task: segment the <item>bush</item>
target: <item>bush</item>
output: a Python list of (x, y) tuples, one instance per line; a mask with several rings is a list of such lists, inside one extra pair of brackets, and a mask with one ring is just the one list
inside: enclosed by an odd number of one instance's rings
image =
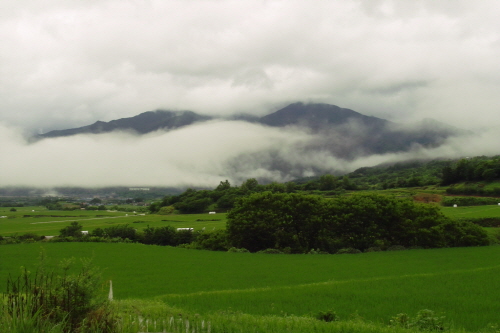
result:
[(22, 240), (20, 241), (25, 241), (30, 239), (34, 241), (43, 239), (44, 237), (31, 232), (27, 232), (27, 233), (22, 234), (18, 236), (17, 235), (17, 239)]
[(438, 316), (431, 310), (426, 309), (418, 311), (416, 317), (412, 319), (409, 315), (405, 313), (401, 313), (391, 318), (390, 323), (393, 327), (394, 326), (410, 329), (413, 328), (417, 329), (421, 331), (441, 331), (445, 329), (444, 323), (444, 316)]
[[(43, 257), (41, 262), (35, 273), (31, 274), (24, 268), (19, 278), (8, 278), (4, 304), (0, 304), (0, 310), (8, 316), (0, 319), (0, 327), (7, 326), (5, 320), (9, 321), (10, 327), (15, 326), (24, 327), (27, 331), (40, 332), (51, 331), (55, 327), (59, 327), (61, 332), (74, 332), (81, 331), (85, 328), (97, 327), (92, 319), (94, 312), (107, 313), (107, 317), (111, 318), (110, 310), (106, 306), (107, 302), (105, 296), (99, 293), (101, 282), (100, 272), (92, 266), (91, 261), (83, 258), (79, 272), (71, 274), (74, 259), (64, 260), (59, 267), (59, 271), (47, 271), (45, 265)], [(115, 320), (108, 320), (109, 330), (100, 332), (112, 332), (115, 328)]]
[(367, 249), (366, 248), (365, 252), (379, 252), (383, 250), (379, 247), (371, 247)]
[(219, 251), (227, 251), (229, 248), (227, 234), (226, 230), (221, 229), (219, 230), (209, 231), (205, 231), (197, 234), (196, 239), (189, 247), (191, 248), (208, 250)]
[(456, 204), (458, 206), (468, 206), (491, 205), (496, 205), (500, 202), (500, 198), (482, 197), (472, 197), (443, 197), (442, 201), (442, 205), (450, 207)]
[(339, 321), (339, 318), (335, 311), (330, 310), (324, 312), (322, 311), (318, 312), (314, 317), (319, 320), (327, 322)]
[(400, 245), (393, 245), (391, 246), (390, 246), (385, 250), (390, 251), (402, 251), (407, 249), (404, 246)]
[(257, 253), (272, 254), (284, 254), (284, 252), (280, 251), (282, 250), (271, 248), (267, 248), (269, 249), (262, 250), (257, 252)]
[(353, 248), (342, 248), (335, 253), (338, 254), (356, 254), (363, 253), (360, 250)]
[(60, 237), (82, 237), (82, 233), (81, 232), (83, 227), (79, 222), (73, 221), (70, 225), (65, 227), (60, 230)]
[(125, 225), (115, 225), (104, 229), (104, 232), (107, 237), (111, 238), (115, 238), (128, 239), (132, 241), (136, 241), (137, 239), (137, 234), (135, 228), (132, 227), (127, 224), (123, 224)]
[(244, 248), (240, 248), (232, 247), (226, 252), (241, 253), (249, 253), (250, 251)]

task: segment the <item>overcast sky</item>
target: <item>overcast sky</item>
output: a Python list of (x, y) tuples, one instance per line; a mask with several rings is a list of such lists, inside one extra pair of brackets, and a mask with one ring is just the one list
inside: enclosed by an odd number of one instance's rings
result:
[[(307, 101), (328, 103), (398, 122), (406, 122), (430, 117), (467, 130), (500, 125), (500, 5), (498, 0), (358, 0), (276, 1), (254, 0), (159, 0), (155, 1), (99, 0), (1, 0), (0, 12), (0, 129), (46, 131), (87, 125), (99, 120), (107, 121), (157, 109), (190, 110), (200, 113), (225, 115), (235, 113), (267, 114), (291, 102)], [(10, 149), (17, 144), (6, 139), (18, 136), (10, 132), (3, 135), (3, 150)]]
[(497, 0), (395, 0), (313, 1), (199, 0), (117, 1), (98, 0), (2, 0), (0, 15), (0, 122), (45, 130), (86, 125), (99, 120), (107, 121), (159, 108), (186, 109), (209, 114), (243, 112), (266, 114), (289, 102), (300, 101), (325, 102), (353, 109), (362, 113), (398, 121), (431, 117), (463, 127), (500, 124), (500, 19), (500, 5)]

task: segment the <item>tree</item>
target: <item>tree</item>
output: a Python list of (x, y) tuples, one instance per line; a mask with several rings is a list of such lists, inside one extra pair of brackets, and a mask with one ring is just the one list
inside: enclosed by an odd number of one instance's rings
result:
[(60, 230), (60, 237), (82, 237), (82, 230), (83, 226), (76, 221), (75, 221), (70, 224), (70, 225), (65, 227)]
[(322, 191), (327, 191), (335, 189), (336, 185), (336, 179), (333, 175), (327, 174), (320, 176), (319, 181), (319, 189)]
[(467, 246), (488, 244), (487, 235), (482, 229), (467, 222), (458, 223), (443, 215), (437, 206), (428, 204), (416, 203), (409, 199), (402, 199), (376, 194), (356, 194), (330, 199), (309, 195), (263, 192), (253, 194), (238, 201), (234, 209), (229, 212), (227, 226), (229, 242), (235, 247), (248, 249), (252, 252), (271, 248), (294, 253), (306, 253), (313, 249), (334, 253), (343, 248), (354, 248), (362, 251), (375, 246), (387, 247), (398, 245), (407, 247), (416, 246), (426, 247)]
[(176, 239), (177, 237), (175, 228), (171, 226), (156, 227), (151, 227), (149, 226), (143, 230), (144, 234), (143, 243), (145, 244), (162, 245), (166, 246), (167, 245), (173, 246), (176, 245)]
[(227, 232), (231, 245), (238, 248), (245, 248), (253, 252), (270, 248), (289, 248), (294, 252), (304, 252), (311, 249), (315, 244), (319, 228), (322, 224), (321, 220), (324, 215), (322, 211), (324, 207), (323, 199), (317, 196), (304, 195), (291, 193), (281, 193), (264, 192), (255, 193), (241, 199), (228, 214)]
[(249, 178), (251, 179), (247, 179), (243, 184), (242, 182), (241, 188), (243, 191), (244, 192), (252, 192), (256, 191), (259, 185), (257, 180), (254, 178)]
[(102, 203), (102, 200), (99, 198), (94, 198), (88, 202), (92, 205), (96, 205)]
[(232, 187), (231, 186), (228, 180), (223, 181), (225, 182), (221, 181), (220, 183), (216, 188), (215, 190), (218, 191), (223, 191), (228, 190)]

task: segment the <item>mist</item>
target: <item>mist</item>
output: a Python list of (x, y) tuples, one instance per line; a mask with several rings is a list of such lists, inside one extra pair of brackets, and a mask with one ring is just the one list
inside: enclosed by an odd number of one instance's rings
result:
[[(0, 124), (0, 155), (2, 159), (0, 166), (0, 186), (56, 187), (63, 186), (96, 187), (119, 186), (214, 187), (220, 182), (227, 179), (234, 185), (238, 185), (248, 178), (281, 182), (328, 173), (339, 175), (353, 171), (361, 167), (374, 166), (381, 163), (392, 163), (412, 159), (456, 158), (470, 156), (498, 154), (497, 142), (500, 138), (498, 131), (483, 132), (479, 135), (451, 138), (438, 148), (428, 149), (415, 144), (408, 152), (402, 153), (363, 155), (340, 158), (328, 150), (309, 149), (325, 139), (297, 127), (275, 128), (237, 121), (211, 121), (168, 132), (159, 131), (143, 136), (123, 132), (94, 135), (83, 135), (45, 139), (30, 144), (26, 139), (21, 130)], [(340, 138), (329, 137), (331, 141)]]

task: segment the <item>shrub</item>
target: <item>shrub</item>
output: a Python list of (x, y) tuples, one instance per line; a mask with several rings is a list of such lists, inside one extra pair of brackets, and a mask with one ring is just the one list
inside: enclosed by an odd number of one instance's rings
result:
[(314, 317), (319, 320), (327, 322), (339, 321), (339, 318), (335, 311), (330, 310), (324, 312), (322, 311), (318, 312)]
[[(47, 271), (43, 258), (37, 270), (32, 275), (25, 267), (19, 278), (8, 278), (4, 304), (0, 304), (12, 323), (23, 325), (27, 322), (31, 323), (30, 329), (25, 331), (34, 331), (38, 332), (49, 331), (45, 329), (50, 323), (54, 326), (60, 326), (62, 332), (72, 332), (81, 331), (84, 325), (91, 325), (92, 319), (88, 316), (94, 312), (109, 312), (106, 307), (106, 298), (99, 293), (101, 282), (100, 272), (93, 267), (89, 259), (82, 259), (81, 269), (76, 273), (71, 273), (74, 259), (64, 260), (60, 265), (58, 271)], [(103, 332), (112, 332), (108, 330)]]
[(322, 251), (319, 249), (312, 249), (306, 254), (328, 254), (328, 252)]
[(136, 241), (137, 240), (137, 236), (136, 229), (126, 224), (123, 225), (115, 225), (104, 229), (104, 232), (107, 237), (111, 238), (115, 238), (128, 239), (132, 241)]
[(249, 253), (250, 251), (244, 248), (240, 248), (232, 247), (226, 252), (241, 253)]
[(393, 245), (391, 246), (390, 246), (385, 250), (390, 251), (402, 251), (407, 249), (404, 246), (400, 245)]
[(379, 247), (371, 247), (367, 249), (366, 248), (365, 252), (379, 252), (383, 250)]
[(415, 328), (421, 331), (441, 331), (445, 329), (444, 322), (444, 316), (437, 316), (432, 310), (424, 309), (419, 311), (413, 320), (409, 315), (405, 313), (401, 313), (397, 315), (390, 320), (390, 324), (393, 326), (396, 326), (404, 328)]
[(356, 254), (363, 253), (360, 250), (353, 248), (342, 248), (335, 253), (338, 254)]
[(197, 233), (196, 240), (191, 244), (190, 248), (210, 250), (217, 251), (227, 251), (229, 248), (227, 234), (226, 230), (221, 229), (219, 230), (209, 231), (205, 231), (198, 234)]
[(79, 222), (75, 221), (70, 224), (70, 225), (65, 227), (60, 230), (60, 236), (63, 237), (81, 237), (82, 235), (81, 231), (83, 227)]
[(257, 252), (257, 253), (272, 254), (284, 254), (284, 252), (280, 251), (282, 250), (271, 248), (267, 248), (269, 249), (262, 250)]
[(30, 239), (34, 241), (36, 240), (40, 240), (44, 238), (44, 236), (41, 236), (31, 232), (27, 232), (27, 233), (22, 234), (16, 237), (20, 240), (23, 241), (29, 240)]

